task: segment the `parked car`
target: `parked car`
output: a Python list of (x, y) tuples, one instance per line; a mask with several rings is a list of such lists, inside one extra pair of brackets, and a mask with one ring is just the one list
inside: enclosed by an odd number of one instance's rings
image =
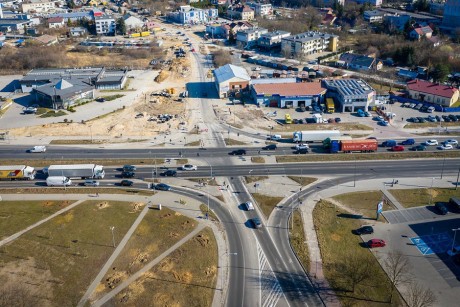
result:
[(449, 117), (452, 122), (457, 122), (458, 120), (456, 116), (451, 114), (450, 116), (449, 114)]
[(166, 171), (161, 173), (160, 176), (171, 177), (175, 177), (177, 176), (177, 172), (174, 170), (166, 170)]
[(98, 102), (104, 102), (107, 100), (103, 97), (100, 97), (95, 100)]
[(385, 120), (383, 120), (378, 123), (383, 126), (388, 126), (389, 124), (389, 122)]
[(403, 151), (405, 150), (404, 146), (400, 145), (395, 145), (397, 146), (394, 146), (390, 149), (393, 151)]
[(26, 114), (35, 114), (37, 112), (37, 108), (33, 107), (25, 107), (27, 108), (23, 108), (23, 113)]
[(137, 168), (135, 167), (137, 166), (131, 165), (124, 165), (123, 167), (123, 171), (126, 172), (135, 172)]
[(171, 190), (171, 188), (169, 185), (162, 183), (157, 183), (159, 184), (156, 184), (152, 187), (156, 190), (169, 191)]
[(85, 180), (84, 182), (84, 186), (91, 186), (95, 187), (100, 185), (99, 181), (95, 180)]
[(421, 117), (417, 117), (418, 121), (421, 123), (426, 123), (426, 122), (425, 118)]
[(124, 178), (131, 178), (135, 177), (135, 173), (131, 171), (124, 171), (121, 173), (121, 177)]
[(442, 145), (437, 147), (438, 149), (443, 150), (452, 150), (454, 147), (452, 145), (448, 144), (444, 144)]
[(121, 186), (131, 186), (133, 185), (133, 181), (129, 180), (122, 180), (120, 183)]
[(428, 121), (433, 122), (437, 122), (436, 117), (432, 115), (429, 115), (428, 117)]
[(434, 139), (430, 139), (430, 140), (425, 141), (425, 145), (430, 146), (436, 146), (438, 145), (438, 141)]
[(264, 150), (275, 150), (277, 149), (277, 145), (275, 144), (270, 144), (262, 148)]
[(437, 121), (437, 122), (441, 122), (443, 120), (442, 117), (441, 117), (438, 115), (435, 116), (435, 117)]
[(338, 123), (342, 122), (341, 121), (341, 120), (338, 116), (336, 119), (335, 117), (335, 122)]
[(258, 229), (262, 227), (262, 225), (261, 221), (258, 217), (254, 217), (256, 218), (253, 218), (250, 220), (254, 228)]
[(424, 151), (426, 150), (426, 146), (422, 145), (418, 145), (413, 147), (410, 149), (413, 151)]
[(448, 213), (448, 209), (446, 204), (442, 202), (436, 202), (435, 205), (436, 208), (441, 215), (446, 215)]
[(186, 164), (182, 166), (181, 169), (185, 171), (188, 171), (197, 170), (197, 166), (196, 165)]
[(246, 155), (246, 150), (242, 149), (237, 149), (239, 150), (234, 150), (228, 154), (232, 155)]
[(380, 239), (372, 239), (367, 242), (367, 246), (370, 248), (383, 247), (387, 244), (386, 243), (384, 240)]
[(363, 226), (355, 230), (353, 230), (353, 233), (357, 235), (368, 234), (373, 234), (374, 232), (373, 227), (371, 226)]

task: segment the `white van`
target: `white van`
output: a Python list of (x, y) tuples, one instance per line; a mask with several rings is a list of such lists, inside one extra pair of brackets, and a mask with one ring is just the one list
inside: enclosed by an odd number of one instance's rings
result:
[(431, 106), (427, 109), (427, 112), (432, 113), (435, 111), (435, 107)]
[(46, 179), (47, 186), (69, 186), (73, 183), (71, 181), (68, 177), (62, 176), (51, 176)]
[(247, 211), (251, 211), (255, 209), (253, 204), (251, 203), (253, 202), (247, 201), (249, 202), (245, 202), (244, 205)]
[(271, 136), (271, 140), (273, 140), (277, 141), (282, 139), (281, 135), (276, 134)]
[(46, 146), (35, 146), (27, 150), (28, 152), (33, 153), (39, 153), (46, 152)]

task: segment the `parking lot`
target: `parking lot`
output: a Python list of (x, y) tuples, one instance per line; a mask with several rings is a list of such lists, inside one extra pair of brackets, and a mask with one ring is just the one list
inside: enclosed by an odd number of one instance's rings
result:
[[(436, 306), (457, 306), (460, 287), (460, 266), (455, 264), (450, 256), (447, 255), (446, 251), (452, 247), (454, 232), (451, 230), (460, 226), (460, 218), (458, 214), (449, 214), (445, 216), (441, 216), (435, 221), (428, 217), (416, 223), (412, 222), (400, 222), (396, 224), (381, 224), (374, 227), (374, 234), (365, 236), (364, 240), (368, 240), (372, 238), (384, 239), (387, 243), (387, 247), (375, 249), (375, 255), (382, 264), (388, 252), (393, 251), (399, 251), (406, 256), (410, 264), (410, 272), (413, 276), (413, 279), (420, 283), (424, 288), (431, 289), (436, 295), (437, 299)], [(457, 235), (456, 242), (456, 246), (460, 240)], [(415, 211), (410, 213), (415, 217)]]

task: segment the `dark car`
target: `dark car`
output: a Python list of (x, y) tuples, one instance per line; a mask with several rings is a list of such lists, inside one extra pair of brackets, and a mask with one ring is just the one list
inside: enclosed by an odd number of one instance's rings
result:
[(380, 239), (372, 239), (367, 242), (367, 246), (370, 248), (380, 247), (384, 247), (386, 244), (386, 242), (384, 240)]
[(338, 116), (336, 119), (335, 117), (335, 122), (338, 123), (342, 122), (341, 121), (341, 120)]
[(441, 215), (446, 215), (448, 213), (448, 209), (446, 204), (442, 202), (436, 202), (435, 206), (438, 211)]
[(172, 188), (168, 185), (163, 183), (159, 183), (154, 185), (154, 189), (159, 190), (166, 191), (170, 191), (171, 189)]
[(277, 149), (277, 145), (275, 144), (270, 144), (262, 148), (264, 150), (275, 150)]
[(417, 117), (418, 121), (421, 123), (426, 123), (426, 122), (425, 118), (421, 117)]
[(124, 178), (131, 178), (135, 177), (135, 173), (130, 171), (124, 171), (121, 173), (121, 177)]
[(262, 227), (262, 225), (261, 221), (258, 217), (254, 217), (256, 218), (253, 218), (250, 220), (253, 226), (253, 227), (257, 229)]
[(413, 139), (407, 139), (403, 141), (402, 140), (401, 145), (411, 145), (415, 144), (415, 140)]
[(242, 149), (237, 149), (239, 150), (235, 150), (229, 153), (231, 155), (246, 155), (246, 150)]
[(124, 165), (123, 167), (123, 171), (126, 172), (132, 172), (136, 171), (136, 166), (130, 165)]
[(99, 98), (97, 98), (96, 101), (99, 102), (104, 102), (107, 100), (105, 98), (101, 97)]
[(133, 185), (133, 181), (129, 180), (122, 180), (120, 183), (121, 186), (131, 186)]
[(422, 145), (418, 145), (413, 147), (410, 149), (413, 151), (424, 151), (426, 150), (426, 146)]
[(435, 117), (437, 121), (437, 122), (441, 122), (441, 120), (442, 120), (440, 116), (436, 115)]
[(453, 122), (457, 122), (458, 120), (456, 116), (451, 114), (450, 116), (449, 114), (449, 119)]
[(177, 176), (177, 172), (174, 170), (168, 170), (164, 172), (163, 171), (160, 175), (162, 176), (169, 177), (175, 177)]
[(308, 148), (302, 148), (297, 150), (293, 153), (298, 154), (307, 154), (309, 152)]
[(373, 234), (374, 231), (372, 226), (364, 226), (355, 230), (353, 230), (353, 233), (357, 235), (368, 234)]

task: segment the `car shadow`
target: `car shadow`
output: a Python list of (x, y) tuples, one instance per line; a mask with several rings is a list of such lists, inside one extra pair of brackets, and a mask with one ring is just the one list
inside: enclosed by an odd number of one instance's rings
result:
[(253, 224), (250, 219), (248, 220), (243, 224), (248, 228), (252, 229), (256, 229), (254, 225)]

